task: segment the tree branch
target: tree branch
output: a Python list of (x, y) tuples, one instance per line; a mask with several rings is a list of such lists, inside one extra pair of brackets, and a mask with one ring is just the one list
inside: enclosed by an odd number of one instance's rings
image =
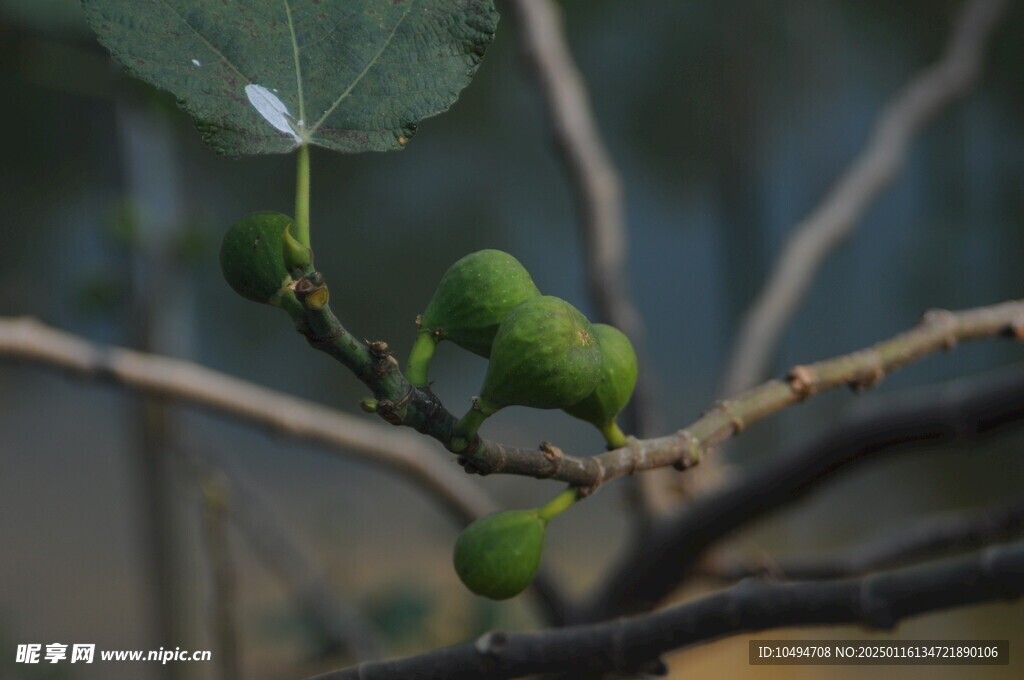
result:
[[(916, 327), (867, 349), (816, 363), (794, 367), (785, 379), (772, 380), (727, 400), (717, 402), (697, 420), (685, 428), (665, 437), (631, 441), (626, 447), (587, 458), (567, 456), (551, 446), (542, 451), (515, 449), (480, 440), (474, 449), (461, 455), (470, 459), (467, 466), (482, 474), (501, 473), (556, 479), (586, 489), (592, 489), (610, 480), (644, 470), (672, 466), (682, 469), (695, 465), (705, 451), (764, 417), (828, 389), (848, 385), (859, 390), (872, 386), (888, 373), (939, 349), (950, 349), (961, 341), (1001, 335), (1024, 338), (1024, 303), (1015, 301), (957, 312), (934, 310), (927, 313)], [(422, 430), (446, 443), (450, 438), (450, 414), (434, 410), (431, 429)]]
[(750, 468), (739, 478), (711, 495), (696, 500), (686, 512), (658, 527), (648, 539), (634, 544), (622, 557), (589, 601), (591, 606), (575, 614), (571, 621), (594, 621), (649, 608), (672, 592), (692, 570), (705, 550), (737, 529), (797, 501), (817, 489), (847, 467), (924, 445), (931, 447), (965, 440), (972, 443), (998, 433), (1002, 427), (1019, 427), (1024, 419), (1024, 371), (1017, 371), (993, 381), (937, 390), (922, 398), (903, 403), (877, 403), (874, 408), (846, 418), (803, 447)]
[[(960, 311), (930, 310), (914, 328), (867, 349), (820, 362), (794, 367), (785, 380), (772, 380), (728, 400), (718, 402), (690, 426), (666, 437), (631, 441), (626, 447), (585, 458), (570, 456), (546, 442), (538, 449), (519, 449), (477, 438), (458, 456), (468, 472), (513, 474), (560, 481), (591, 491), (610, 480), (644, 470), (673, 466), (681, 470), (696, 464), (704, 452), (758, 420), (817, 393), (847, 384), (859, 390), (874, 385), (886, 374), (940, 349), (950, 349), (961, 341), (1004, 335), (1024, 339), (1024, 300)], [(144, 392), (180, 399), (265, 425), (283, 433), (354, 450), (373, 462), (383, 463), (419, 482), (464, 516), (476, 515), (490, 505), (478, 490), (433, 461), (433, 452), (419, 441), (394, 432), (385, 433), (352, 417), (202, 368), (190, 362), (115, 348), (102, 348), (29, 319), (0, 320), (0, 354), (62, 367), (78, 375), (105, 378)], [(338, 359), (374, 392), (376, 413), (392, 424), (409, 426), (442, 442), (450, 451), (456, 419), (428, 389), (416, 389), (405, 379), (385, 343), (359, 341), (346, 331), (327, 305), (303, 307), (296, 324), (312, 346)]]
[(858, 623), (873, 629), (891, 630), (899, 621), (918, 614), (996, 600), (1017, 600), (1024, 592), (1024, 543), (1014, 543), (956, 558), (883, 573), (859, 579), (823, 582), (781, 583), (751, 580), (700, 600), (644, 616), (589, 625), (514, 634), (488, 633), (476, 640), (406, 658), (373, 663), (321, 675), (312, 680), (424, 680), (444, 677), (448, 680), (510, 678), (532, 674), (561, 672), (588, 673), (605, 671), (666, 673), (659, 655), (678, 648), (708, 642), (727, 635), (799, 625), (828, 625)]
[(766, 562), (734, 561), (710, 573), (715, 576), (731, 581), (757, 575), (768, 575), (789, 580), (814, 580), (855, 577), (874, 571), (941, 555), (1024, 537), (1024, 498), (1016, 498), (1008, 502), (1003, 501), (969, 513), (951, 513), (931, 517), (913, 524), (888, 531), (860, 545), (846, 548), (826, 557), (809, 557)]
[(462, 473), (448, 466), (432, 447), (413, 434), (386, 428), (362, 418), (355, 417), (206, 368), (192, 362), (115, 347), (105, 347), (50, 327), (30, 318), (0, 318), (0, 357), (55, 367), (79, 378), (104, 380), (138, 392), (175, 400), (258, 425), (276, 433), (323, 445), (332, 450), (344, 450), (369, 462), (387, 466), (433, 494), (447, 509), (463, 520), (471, 520), (498, 508), (475, 483)]
[(912, 140), (932, 118), (967, 92), (977, 79), (986, 42), (1009, 3), (1004, 0), (969, 0), (957, 18), (943, 57), (913, 80), (881, 113), (867, 145), (813, 212), (795, 226), (766, 284), (746, 314), (731, 353), (720, 394), (732, 394), (754, 384), (760, 379), (776, 349), (781, 334), (799, 305), (823, 260), (851, 234), (861, 216), (887, 186), (895, 179), (905, 160)]

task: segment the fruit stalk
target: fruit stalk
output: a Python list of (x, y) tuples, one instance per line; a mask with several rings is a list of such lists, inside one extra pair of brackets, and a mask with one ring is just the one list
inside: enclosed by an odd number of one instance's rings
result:
[(537, 510), (538, 516), (546, 523), (569, 508), (574, 504), (582, 497), (579, 491), (576, 487), (569, 487), (557, 496), (551, 501)]
[(424, 330), (419, 332), (410, 354), (405, 373), (406, 377), (413, 386), (420, 388), (427, 388), (429, 383), (428, 376), (429, 366), (437, 345), (439, 338), (433, 331)]
[(624, 434), (615, 421), (613, 421), (599, 427), (601, 433), (605, 439), (609, 450), (613, 450), (625, 446), (627, 442)]
[(481, 404), (481, 398), (477, 397), (473, 405), (467, 412), (456, 424), (454, 428), (454, 436), (451, 441), (451, 447), (453, 451), (458, 452), (465, 450), (477, 435), (479, 429), (485, 420), (497, 410)]

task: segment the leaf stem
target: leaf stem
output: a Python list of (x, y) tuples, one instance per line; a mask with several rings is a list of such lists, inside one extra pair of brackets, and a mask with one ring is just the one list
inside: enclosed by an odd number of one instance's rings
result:
[(295, 219), (293, 236), (302, 245), (310, 248), (310, 225), (309, 216), (310, 194), (310, 172), (309, 143), (303, 143), (298, 150), (296, 196)]

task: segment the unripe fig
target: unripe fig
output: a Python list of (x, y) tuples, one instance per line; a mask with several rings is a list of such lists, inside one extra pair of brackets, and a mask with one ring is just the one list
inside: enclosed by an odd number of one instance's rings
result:
[(514, 510), (494, 513), (481, 518), (469, 525), (458, 538), (454, 550), (454, 566), (461, 581), (474, 593), (496, 600), (508, 599), (518, 594), (532, 582), (540, 563), (547, 520), (541, 517), (537, 510)]
[(428, 367), (436, 344), (441, 340), (448, 339), (463, 348), (486, 358), (490, 356), (492, 343), (499, 326), (509, 312), (523, 300), (541, 295), (529, 274), (513, 256), (498, 250), (488, 249), (469, 254), (457, 261), (446, 271), (426, 309), (419, 319), (420, 331), (407, 367), (407, 378), (418, 387), (426, 387)]
[(636, 354), (628, 337), (616, 328), (606, 324), (593, 324), (593, 331), (600, 345), (602, 354), (601, 377), (595, 390), (580, 402), (564, 409), (569, 414), (592, 424), (600, 430), (610, 446), (617, 447), (625, 444), (625, 439), (616, 423), (616, 418), (629, 401), (637, 381), (638, 370)]
[(286, 231), (293, 221), (291, 217), (275, 212), (259, 212), (243, 218), (234, 224), (225, 235), (220, 252), (220, 259), (223, 275), (232, 288), (242, 296), (261, 303), (278, 304), (284, 288), (291, 280), (285, 258)]
[(470, 443), (484, 419), (500, 409), (513, 404), (543, 409), (564, 408), (574, 405), (594, 391), (601, 377), (601, 349), (586, 318), (568, 302), (552, 296), (541, 296), (526, 300), (514, 308), (501, 324), (494, 340), (491, 356), (483, 386), (471, 409), (456, 426), (456, 438), (461, 441), (453, 441), (453, 448), (457, 450)]

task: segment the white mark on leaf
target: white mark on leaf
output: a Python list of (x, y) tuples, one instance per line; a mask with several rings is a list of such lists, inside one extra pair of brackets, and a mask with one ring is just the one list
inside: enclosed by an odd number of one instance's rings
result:
[(301, 143), (302, 139), (296, 131), (291, 122), (292, 118), (286, 105), (270, 90), (260, 85), (250, 84), (245, 87), (245, 92), (250, 102), (260, 115), (276, 129), (294, 138), (295, 141)]
[(200, 61), (196, 59), (192, 59), (191, 62), (194, 66), (199, 67), (201, 67), (201, 63)]

